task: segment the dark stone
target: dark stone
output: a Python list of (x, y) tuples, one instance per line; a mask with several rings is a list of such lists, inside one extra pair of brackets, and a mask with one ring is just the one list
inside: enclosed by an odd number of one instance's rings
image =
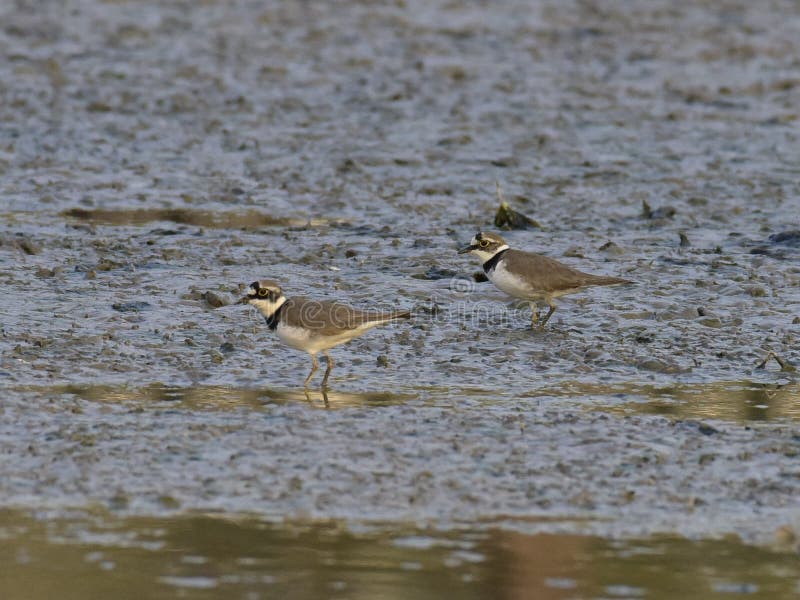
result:
[(457, 271), (449, 269), (445, 269), (434, 266), (432, 266), (424, 273), (412, 274), (411, 277), (424, 280), (438, 280), (447, 278), (451, 278), (457, 275)]
[(495, 215), (494, 222), (495, 226), (499, 228), (508, 230), (515, 229), (523, 230), (533, 228), (541, 229), (541, 225), (533, 219), (510, 208), (506, 202), (501, 202)]
[(673, 207), (668, 205), (653, 209), (650, 206), (644, 199), (642, 202), (642, 214), (644, 218), (656, 220), (657, 219), (673, 218), (678, 211)]
[(787, 245), (800, 247), (800, 230), (792, 230), (770, 235), (768, 239), (770, 242), (775, 243), (787, 244)]
[(120, 312), (138, 312), (150, 308), (151, 306), (149, 303), (141, 301), (135, 301), (131, 302), (116, 303), (112, 304), (112, 309), (116, 310)]
[(702, 434), (707, 436), (714, 434), (719, 433), (719, 430), (709, 425), (702, 423), (698, 424), (698, 431)]

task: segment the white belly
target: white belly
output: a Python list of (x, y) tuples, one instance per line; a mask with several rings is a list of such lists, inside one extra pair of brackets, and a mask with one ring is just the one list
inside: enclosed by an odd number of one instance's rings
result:
[(489, 279), (497, 288), (514, 297), (529, 300), (544, 298), (544, 294), (535, 290), (528, 284), (518, 277), (506, 270), (503, 262), (501, 259), (494, 269), (490, 271), (487, 275)]
[(281, 341), (290, 347), (300, 350), (309, 351), (308, 349), (312, 344), (312, 339), (308, 330), (298, 327), (291, 327), (279, 322), (276, 332)]
[(299, 327), (292, 327), (279, 322), (276, 332), (283, 343), (292, 348), (304, 351), (313, 354), (333, 347), (350, 340), (360, 335), (365, 331), (377, 325), (379, 323), (370, 323), (356, 329), (346, 331), (339, 335), (329, 336), (316, 334), (306, 329)]

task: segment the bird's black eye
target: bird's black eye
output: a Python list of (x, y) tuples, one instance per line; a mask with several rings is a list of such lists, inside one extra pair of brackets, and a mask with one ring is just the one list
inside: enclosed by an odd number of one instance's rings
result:
[(490, 245), (490, 241), (485, 239), (481, 239), (479, 242), (479, 246), (483, 248), (485, 248), (489, 246)]
[(258, 295), (262, 297), (264, 297), (268, 295), (269, 291), (265, 288), (260, 288), (258, 291)]

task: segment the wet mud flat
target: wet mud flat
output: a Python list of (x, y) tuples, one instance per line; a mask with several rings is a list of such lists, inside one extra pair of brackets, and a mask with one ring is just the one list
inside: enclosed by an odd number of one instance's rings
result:
[[(169, 529), (198, 510), (276, 522), (311, 523), (332, 520), (351, 533), (367, 525), (388, 536), (427, 527), (520, 535), (602, 536), (606, 545), (663, 534), (726, 540), (747, 555), (797, 553), (800, 431), (800, 176), (798, 136), (800, 14), (795, 3), (700, 2), (678, 7), (666, 2), (498, 4), (492, 7), (427, 2), (314, 4), (81, 0), (72, 4), (9, 2), (0, 7), (0, 198), (0, 473), (0, 501), (23, 532), (72, 519), (80, 530), (92, 510), (134, 532), (149, 518)], [(633, 286), (594, 290), (563, 301), (545, 333), (530, 332), (528, 314), (489, 284), (473, 281), (480, 266), (454, 252), (479, 229), (493, 229), (496, 180), (510, 205), (543, 227), (504, 233), (513, 245), (544, 253), (583, 270), (633, 279)], [(336, 350), (331, 393), (306, 399), (298, 387), (309, 367), (307, 356), (282, 348), (252, 309), (231, 304), (250, 281), (263, 277), (280, 280), (287, 294), (340, 300), (356, 306), (412, 309), (413, 322), (381, 329)], [(603, 582), (580, 593), (611, 595)], [(685, 540), (663, 554), (683, 554)]]
[(274, 519), (341, 519), (357, 521), (433, 522), (442, 527), (486, 519), (525, 530), (528, 517), (572, 519), (534, 524), (534, 531), (588, 533), (621, 537), (677, 532), (695, 538), (733, 533), (749, 542), (768, 544), (796, 527), (799, 481), (796, 464), (800, 443), (797, 422), (731, 422), (649, 416), (620, 416), (580, 405), (587, 399), (487, 397), (487, 391), (433, 393), (405, 388), (407, 396), (395, 398), (329, 392), (327, 408), (319, 395), (305, 402), (301, 393), (249, 392), (240, 399), (210, 390), (152, 390), (145, 399), (125, 389), (100, 390), (28, 391), (5, 399), (0, 434), (4, 451), (2, 495), (8, 505), (67, 510), (74, 506), (96, 505), (125, 514), (167, 514), (195, 510), (261, 514)]

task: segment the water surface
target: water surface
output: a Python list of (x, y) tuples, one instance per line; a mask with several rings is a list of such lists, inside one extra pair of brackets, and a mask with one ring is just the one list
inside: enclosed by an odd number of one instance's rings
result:
[(612, 542), (600, 538), (566, 534), (530, 535), (484, 527), (443, 530), (409, 525), (376, 525), (354, 528), (343, 522), (325, 521), (271, 523), (245, 517), (189, 516), (173, 519), (116, 519), (104, 513), (78, 513), (51, 521), (18, 512), (4, 511), (0, 513), (0, 558), (4, 565), (0, 588), (3, 598), (104, 598), (275, 598), (435, 598), (450, 597), (482, 599), (511, 598), (729, 598), (733, 595), (769, 599), (794, 597), (800, 588), (800, 569), (796, 557), (782, 549), (753, 549), (735, 540), (693, 541), (670, 537)]

